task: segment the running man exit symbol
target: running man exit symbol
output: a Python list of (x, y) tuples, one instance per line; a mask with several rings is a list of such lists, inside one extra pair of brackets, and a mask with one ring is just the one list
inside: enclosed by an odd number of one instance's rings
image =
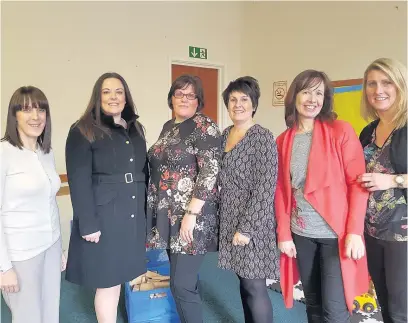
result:
[(203, 48), (196, 47), (192, 46), (189, 46), (189, 57), (201, 59), (207, 59), (207, 49)]

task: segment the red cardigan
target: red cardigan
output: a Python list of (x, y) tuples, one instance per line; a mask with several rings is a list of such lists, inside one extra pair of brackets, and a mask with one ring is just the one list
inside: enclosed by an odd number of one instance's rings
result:
[[(337, 120), (331, 123), (316, 120), (315, 122), (304, 190), (304, 197), (327, 222), (339, 238), (340, 261), (343, 279), (345, 298), (349, 311), (352, 311), (354, 297), (368, 292), (369, 282), (366, 256), (356, 261), (345, 256), (345, 238), (348, 233), (363, 235), (364, 223), (368, 197), (368, 192), (357, 183), (357, 176), (365, 172), (365, 162), (362, 147), (351, 125), (346, 122)], [(275, 198), (278, 240), (279, 242), (292, 240), (290, 224), (292, 189), (291, 185), (290, 168), (293, 140), (296, 132), (296, 128), (290, 128), (280, 135), (277, 140), (279, 163), (278, 179)], [(298, 272), (295, 258), (290, 258), (285, 254), (281, 254), (281, 287), (286, 307), (293, 307), (293, 287), (298, 281)]]

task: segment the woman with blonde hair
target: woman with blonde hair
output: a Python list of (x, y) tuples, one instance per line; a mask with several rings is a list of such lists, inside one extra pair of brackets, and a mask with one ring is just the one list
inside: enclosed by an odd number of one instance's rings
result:
[(365, 236), (369, 271), (374, 284), (380, 305), (384, 323), (398, 323), (407, 322), (407, 244), (408, 238), (407, 229), (408, 225), (407, 220), (407, 92), (406, 67), (397, 61), (389, 58), (380, 58), (371, 63), (367, 68), (364, 74), (362, 103), (361, 108), (362, 115), (367, 121), (374, 120), (361, 131), (360, 140), (364, 149), (366, 164), (366, 173), (359, 177), (360, 184), (370, 192), (365, 221)]

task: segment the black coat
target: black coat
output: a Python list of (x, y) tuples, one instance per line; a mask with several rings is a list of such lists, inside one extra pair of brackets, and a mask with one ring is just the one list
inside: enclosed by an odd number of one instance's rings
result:
[[(75, 124), (70, 129), (66, 144), (66, 165), (73, 209), (73, 222), (70, 240), (66, 279), (71, 282), (93, 288), (106, 288), (121, 284), (134, 278), (145, 272), (145, 257), (146, 225), (145, 214), (146, 192), (146, 185), (148, 171), (146, 153), (146, 143), (135, 127), (137, 116), (133, 114), (121, 115), (128, 122), (128, 130), (115, 124), (112, 117), (102, 115), (102, 121), (111, 129), (111, 135), (104, 135), (102, 139), (97, 139), (91, 143), (85, 138)], [(101, 230), (101, 237), (97, 244), (85, 241), (82, 236), (93, 233)]]

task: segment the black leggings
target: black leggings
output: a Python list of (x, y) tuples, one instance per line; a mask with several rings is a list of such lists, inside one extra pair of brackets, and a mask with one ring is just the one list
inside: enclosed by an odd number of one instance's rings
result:
[(198, 273), (204, 258), (204, 255), (196, 255), (172, 253), (171, 255), (168, 250), (170, 265), (170, 287), (174, 298), (181, 323), (203, 323), (202, 304), (198, 281)]
[(384, 323), (407, 323), (407, 241), (386, 241), (377, 239), (365, 234), (368, 265), (369, 272), (373, 281), (378, 299), (380, 305)]
[(350, 323), (350, 316), (346, 304), (339, 256), (338, 239), (333, 239), (309, 238), (293, 234), (293, 240), (295, 244), (297, 252), (297, 262), (300, 276), (303, 286), (306, 304), (306, 310), (308, 319), (308, 323)]
[(268, 295), (266, 283), (266, 279), (249, 279), (243, 278), (238, 276), (240, 283), (240, 293), (244, 311), (245, 323), (273, 323), (273, 314), (272, 305), (270, 299)]

